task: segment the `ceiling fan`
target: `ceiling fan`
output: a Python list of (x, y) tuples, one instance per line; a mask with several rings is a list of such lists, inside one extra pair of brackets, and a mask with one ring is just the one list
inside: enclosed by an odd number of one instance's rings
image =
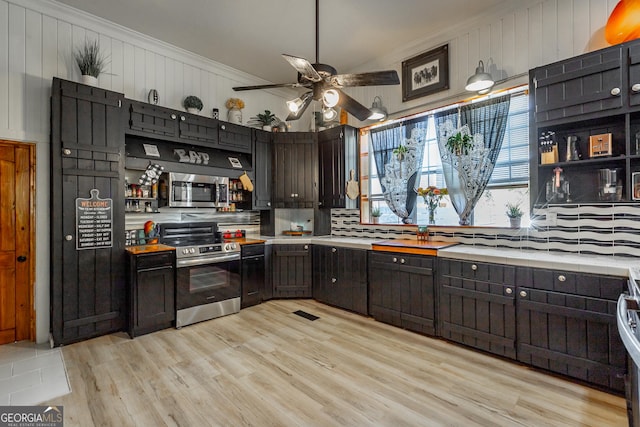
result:
[(290, 112), (286, 120), (296, 120), (300, 118), (312, 100), (322, 101), (325, 118), (329, 120), (331, 116), (335, 117), (336, 113), (333, 107), (338, 106), (344, 109), (359, 120), (363, 121), (368, 119), (372, 113), (369, 109), (339, 89), (344, 87), (390, 85), (395, 85), (400, 83), (397, 72), (393, 70), (351, 74), (338, 74), (335, 68), (329, 65), (319, 63), (318, 52), (319, 0), (316, 0), (316, 54), (315, 63), (311, 64), (307, 59), (285, 54), (281, 54), (298, 72), (298, 78), (296, 83), (288, 83), (233, 87), (235, 91), (288, 87), (293, 88), (306, 88), (310, 89), (298, 98), (287, 102)]

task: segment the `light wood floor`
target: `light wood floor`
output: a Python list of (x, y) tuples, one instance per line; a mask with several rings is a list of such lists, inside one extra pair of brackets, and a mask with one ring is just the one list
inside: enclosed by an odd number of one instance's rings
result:
[[(73, 393), (47, 404), (64, 405), (65, 427), (99, 425), (128, 426), (354, 426), (625, 426), (627, 422), (624, 399), (442, 341), (415, 334), (309, 300), (282, 300), (268, 302), (233, 315), (185, 327), (180, 330), (170, 329), (132, 339), (121, 333), (62, 347)], [(291, 313), (299, 309), (318, 315), (320, 320), (310, 321)]]

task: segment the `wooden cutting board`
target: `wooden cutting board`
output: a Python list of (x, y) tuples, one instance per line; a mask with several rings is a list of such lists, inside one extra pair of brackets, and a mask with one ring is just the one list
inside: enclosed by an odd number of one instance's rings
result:
[(312, 234), (310, 230), (296, 231), (290, 231), (286, 230), (282, 232), (284, 235), (293, 236), (300, 236), (308, 234)]
[(353, 200), (357, 198), (359, 194), (359, 186), (358, 182), (354, 179), (355, 174), (355, 170), (351, 169), (350, 172), (350, 177), (348, 181), (347, 182), (346, 193), (347, 197), (348, 197)]

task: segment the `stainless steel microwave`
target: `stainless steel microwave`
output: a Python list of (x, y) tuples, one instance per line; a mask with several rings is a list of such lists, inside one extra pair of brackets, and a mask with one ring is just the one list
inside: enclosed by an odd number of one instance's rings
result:
[(167, 191), (167, 203), (169, 207), (201, 207), (216, 208), (229, 206), (229, 177), (224, 177), (203, 175), (189, 174), (170, 172), (168, 176)]

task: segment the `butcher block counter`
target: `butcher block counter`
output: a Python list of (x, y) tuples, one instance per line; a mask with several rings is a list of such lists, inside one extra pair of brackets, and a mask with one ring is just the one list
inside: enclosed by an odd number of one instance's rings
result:
[(440, 242), (436, 241), (421, 241), (417, 240), (399, 240), (377, 241), (371, 244), (371, 249), (374, 251), (397, 252), (397, 253), (412, 254), (429, 255), (436, 256), (438, 250), (452, 246), (453, 246), (457, 243)]
[(126, 250), (130, 253), (134, 255), (144, 254), (174, 250), (174, 247), (162, 244), (150, 244), (146, 245), (140, 245), (127, 247)]

